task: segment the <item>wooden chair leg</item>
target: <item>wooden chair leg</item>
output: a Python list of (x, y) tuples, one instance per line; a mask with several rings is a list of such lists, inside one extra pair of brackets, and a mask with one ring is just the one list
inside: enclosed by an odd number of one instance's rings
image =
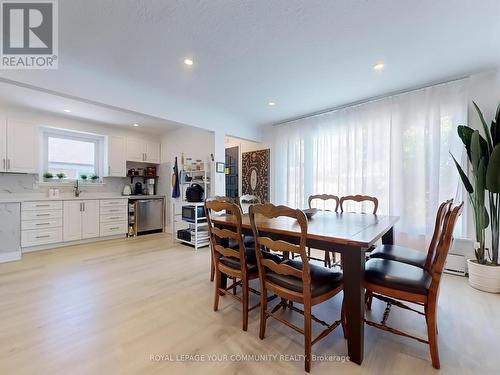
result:
[(432, 361), (432, 364), (435, 369), (440, 369), (440, 363), (438, 349), (437, 332), (436, 309), (436, 303), (431, 301), (426, 309), (426, 317), (428, 337), (431, 357)]
[(309, 373), (311, 369), (311, 353), (312, 339), (311, 335), (312, 335), (311, 307), (310, 302), (305, 301), (304, 308), (304, 336), (305, 358), (305, 371)]
[(261, 285), (261, 292), (260, 298), (261, 296), (260, 307), (260, 327), (259, 338), (264, 340), (266, 328), (267, 313), (266, 315), (267, 305), (267, 291), (264, 286), (262, 282)]
[(210, 257), (211, 261), (210, 265), (211, 269), (210, 276), (210, 281), (212, 282), (214, 281), (215, 271), (215, 267), (212, 253)]
[(242, 299), (243, 307), (243, 331), (247, 331), (248, 323), (248, 317), (249, 289), (248, 280), (244, 279), (242, 283), (242, 291), (243, 295)]
[(347, 339), (347, 324), (346, 313), (345, 298), (343, 297), (341, 309), (341, 323), (344, 336), (345, 339)]
[(324, 264), (325, 267), (331, 268), (330, 252), (329, 251), (325, 251)]
[(219, 289), (221, 286), (221, 273), (219, 270), (215, 270), (215, 287), (214, 306), (213, 308), (215, 312), (216, 311), (218, 310), (219, 299), (220, 295)]
[(369, 312), (370, 311), (372, 306), (373, 294), (372, 292), (367, 290), (365, 294), (365, 300), (366, 308)]

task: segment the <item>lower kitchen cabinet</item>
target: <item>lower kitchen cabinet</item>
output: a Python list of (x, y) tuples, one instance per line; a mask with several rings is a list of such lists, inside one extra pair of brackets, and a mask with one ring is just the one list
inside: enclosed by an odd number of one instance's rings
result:
[(64, 201), (63, 224), (63, 240), (66, 242), (99, 237), (100, 233), (99, 220), (99, 200), (86, 200), (84, 201)]

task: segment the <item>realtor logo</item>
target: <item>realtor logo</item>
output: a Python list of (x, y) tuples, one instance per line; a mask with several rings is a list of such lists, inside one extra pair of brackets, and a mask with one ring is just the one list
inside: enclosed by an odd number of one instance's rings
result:
[(2, 25), (1, 30), (1, 44), (0, 65), (1, 69), (58, 69), (58, 39), (57, 0), (32, 1), (14, 0), (0, 0)]

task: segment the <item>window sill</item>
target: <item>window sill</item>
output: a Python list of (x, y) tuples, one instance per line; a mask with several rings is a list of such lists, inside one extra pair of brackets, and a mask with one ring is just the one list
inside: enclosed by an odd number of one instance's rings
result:
[[(69, 181), (42, 181), (38, 182), (39, 187), (40, 186), (53, 187), (74, 187), (76, 183), (74, 179)], [(90, 186), (102, 186), (106, 185), (106, 183), (102, 181), (96, 182), (88, 182), (90, 181), (84, 182), (80, 180), (79, 179), (78, 185), (87, 187)]]

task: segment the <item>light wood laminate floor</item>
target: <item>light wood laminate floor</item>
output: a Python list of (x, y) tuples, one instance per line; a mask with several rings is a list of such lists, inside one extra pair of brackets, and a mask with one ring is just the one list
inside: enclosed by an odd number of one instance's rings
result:
[[(172, 243), (168, 236), (162, 234), (127, 240), (118, 240), (69, 247), (24, 255), (23, 261), (0, 265), (0, 374), (210, 374), (278, 374), (303, 373), (303, 361), (230, 361), (242, 355), (278, 354), (303, 355), (302, 336), (277, 321), (269, 320), (265, 341), (258, 338), (258, 308), (250, 313), (248, 333), (241, 330), (241, 306), (231, 299), (222, 297), (219, 312), (212, 312), (213, 284), (209, 282), (209, 254), (207, 248), (195, 252), (192, 248)], [(500, 296), (479, 292), (469, 287), (465, 278), (446, 275), (442, 284), (439, 306), (439, 340), (442, 374), (492, 374), (500, 368)], [(365, 358), (362, 367), (351, 363), (318, 361), (313, 363), (312, 374), (433, 374), (439, 372), (432, 368), (427, 345), (367, 327), (365, 333)], [(423, 317), (393, 308), (389, 322), (419, 335), (426, 336)], [(341, 330), (337, 330), (313, 347), (313, 354), (346, 356), (347, 348)], [(338, 319), (341, 295), (313, 310), (318, 317), (328, 321)], [(221, 359), (228, 355), (228, 360), (196, 362), (196, 357), (189, 361), (174, 362), (158, 359), (161, 355), (180, 359), (179, 355), (217, 355)], [(374, 300), (373, 316), (380, 318), (385, 306)], [(300, 315), (287, 311), (296, 321), (300, 323)]]

